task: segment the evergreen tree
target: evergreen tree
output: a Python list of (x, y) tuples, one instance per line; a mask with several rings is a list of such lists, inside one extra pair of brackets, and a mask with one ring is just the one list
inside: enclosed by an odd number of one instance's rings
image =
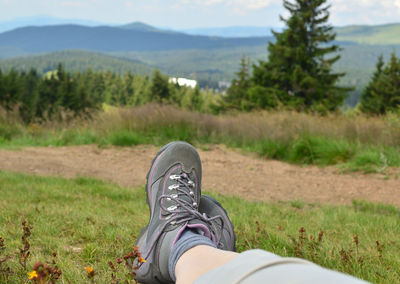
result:
[(20, 77), (18, 73), (18, 72), (13, 69), (9, 72), (9, 73), (2, 76), (2, 86), (3, 94), (0, 99), (1, 99), (0, 104), (7, 110), (11, 110), (19, 101), (20, 97)]
[(168, 101), (170, 93), (169, 92), (169, 87), (168, 78), (162, 75), (159, 70), (155, 70), (153, 74), (152, 81), (151, 91), (150, 96), (151, 101), (155, 101), (159, 102), (159, 103)]
[(300, 110), (334, 110), (342, 104), (350, 89), (336, 86), (337, 82), (344, 74), (331, 72), (332, 66), (341, 57), (336, 53), (340, 50), (337, 45), (329, 43), (337, 37), (331, 26), (327, 24), (329, 17), (329, 11), (330, 6), (326, 4), (327, 0), (296, 0), (292, 2), (284, 0), (284, 7), (289, 11), (290, 16), (287, 20), (281, 16), (281, 20), (285, 22), (286, 28), (281, 33), (272, 32), (277, 40), (268, 44), (269, 58), (268, 62), (260, 61), (258, 66), (253, 66), (253, 75), (252, 79), (255, 87), (251, 93), (252, 100), (266, 106), (275, 106), (282, 104)]
[(0, 107), (4, 105), (5, 99), (5, 85), (4, 80), (5, 82), (5, 76), (6, 74), (3, 75), (3, 73), (0, 67)]
[(241, 59), (239, 71), (236, 74), (236, 78), (232, 80), (232, 86), (227, 90), (227, 94), (224, 98), (224, 102), (226, 103), (226, 108), (232, 108), (242, 110), (249, 110), (253, 107), (249, 101), (249, 88), (251, 87), (250, 74), (250, 59), (247, 59), (243, 56)]
[(90, 90), (91, 97), (95, 104), (96, 105), (101, 105), (105, 100), (105, 87), (104, 76), (102, 72), (101, 71), (93, 75), (93, 77), (91, 83), (92, 88)]
[(133, 75), (130, 73), (132, 72), (126, 72), (124, 76), (123, 84), (124, 86), (124, 91), (123, 89), (124, 96), (124, 100), (123, 105), (129, 105), (130, 103), (133, 99), (134, 92), (133, 83)]
[(194, 111), (194, 110), (199, 111), (201, 110), (203, 104), (203, 100), (200, 89), (197, 85), (192, 91), (191, 98), (191, 110)]
[(360, 100), (360, 110), (366, 113), (379, 115), (384, 114), (389, 111), (397, 111), (400, 107), (400, 61), (393, 52), (389, 63), (385, 68), (382, 55), (379, 57), (375, 72), (370, 82), (362, 94)]
[(59, 97), (59, 81), (57, 77), (52, 73), (49, 77), (45, 78), (39, 82), (39, 87), (38, 85), (39, 93), (39, 99), (36, 110), (36, 116), (38, 117), (47, 119), (52, 117), (58, 110), (61, 103), (61, 99)]
[(20, 82), (21, 86), (20, 91), (20, 100), (21, 104), (19, 110), (21, 118), (26, 122), (31, 122), (34, 118), (36, 114), (36, 109), (39, 97), (38, 88), (39, 81), (39, 77), (35, 69), (31, 69), (28, 74), (21, 74)]

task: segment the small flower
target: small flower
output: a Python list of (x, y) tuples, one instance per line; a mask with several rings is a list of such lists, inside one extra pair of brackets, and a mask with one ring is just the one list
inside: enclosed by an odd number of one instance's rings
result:
[(357, 247), (359, 243), (359, 241), (358, 237), (356, 234), (354, 237), (354, 241), (356, 245)]
[(37, 271), (34, 270), (32, 271), (29, 273), (28, 272), (29, 280), (33, 280), (37, 278), (38, 276)]
[(140, 256), (139, 258), (139, 262), (142, 263), (146, 263), (147, 261), (143, 258)]
[(87, 273), (88, 278), (93, 278), (95, 274), (94, 268), (92, 267), (85, 267), (85, 269)]

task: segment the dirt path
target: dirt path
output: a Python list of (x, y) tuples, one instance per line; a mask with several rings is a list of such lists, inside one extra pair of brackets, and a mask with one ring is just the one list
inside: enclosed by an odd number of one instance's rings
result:
[[(263, 160), (250, 155), (246, 156), (229, 150), (222, 146), (214, 146), (208, 151), (199, 151), (203, 164), (203, 188), (213, 191), (253, 200), (272, 201), (303, 200), (307, 202), (316, 202), (336, 204), (350, 203), (353, 199), (366, 200), (392, 204), (400, 206), (400, 179), (393, 177), (387, 180), (378, 175), (347, 174), (343, 175), (337, 174), (335, 168), (299, 167), (276, 161)], [(28, 173), (46, 176), (60, 176), (70, 178), (78, 176), (88, 176), (113, 181), (123, 186), (134, 187), (145, 184), (145, 177), (153, 157), (158, 149), (153, 146), (139, 146), (132, 148), (114, 148), (100, 149), (96, 146), (90, 146), (27, 148), (21, 151), (14, 151), (0, 150), (0, 169), (11, 171)], [(400, 171), (395, 170), (397, 177)]]

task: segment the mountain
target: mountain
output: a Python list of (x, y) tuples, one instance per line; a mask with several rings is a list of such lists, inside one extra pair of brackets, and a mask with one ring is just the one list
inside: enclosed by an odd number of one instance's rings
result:
[(131, 23), (119, 26), (121, 28), (130, 30), (143, 31), (154, 32), (158, 32), (162, 31), (161, 29), (154, 27), (145, 23), (139, 22), (133, 22)]
[(229, 37), (261, 37), (272, 36), (271, 30), (281, 31), (281, 28), (264, 27), (248, 26), (233, 26), (231, 27), (221, 27), (199, 28), (187, 29), (181, 30), (182, 32), (193, 35), (204, 35), (208, 36)]
[(35, 68), (39, 72), (43, 74), (56, 69), (58, 64), (62, 63), (67, 70), (72, 72), (79, 71), (83, 71), (89, 68), (95, 71), (109, 71), (117, 73), (124, 73), (128, 71), (144, 75), (149, 75), (153, 72), (154, 68), (137, 60), (125, 59), (113, 56), (96, 53), (85, 51), (61, 51), (59, 52), (51, 53), (42, 55), (0, 60), (0, 70), (9, 70), (13, 68), (15, 69), (27, 71), (31, 68)]
[[(400, 44), (400, 23), (395, 23), (391, 24), (379, 25), (374, 26), (362, 25), (356, 25), (340, 27), (335, 27), (335, 32), (337, 32), (337, 36), (336, 40), (340, 42), (349, 42), (363, 44), (386, 45), (396, 45)], [(234, 26), (232, 27), (220, 27), (185, 29), (179, 31), (193, 35), (219, 36), (220, 37), (242, 37), (265, 36), (272, 36), (271, 29), (280, 32), (283, 28), (271, 27), (238, 26)]]
[(12, 20), (4, 21), (0, 21), (0, 33), (18, 28), (22, 27), (31, 26), (41, 26), (52, 25), (71, 24), (75, 24), (89, 26), (97, 26), (104, 25), (104, 23), (89, 20), (77, 19), (67, 19), (59, 18), (48, 16), (36, 16), (34, 17), (29, 17), (17, 18)]
[(31, 27), (20, 28), (0, 34), (0, 48), (15, 48), (21, 50), (26, 53), (36, 53), (51, 52), (63, 50), (78, 49), (100, 52), (121, 51), (151, 51), (189, 49), (211, 49), (227, 47), (266, 45), (269, 38), (254, 37), (250, 38), (224, 38), (204, 36), (194, 36), (181, 33), (173, 33), (166, 31), (150, 31), (107, 26), (91, 27), (75, 25), (59, 25), (57, 26)]
[(392, 24), (380, 25), (375, 26), (357, 25), (341, 27), (334, 28), (337, 33), (337, 40), (342, 41), (350, 41), (362, 44), (387, 45), (396, 45), (400, 44), (400, 23), (396, 23)]

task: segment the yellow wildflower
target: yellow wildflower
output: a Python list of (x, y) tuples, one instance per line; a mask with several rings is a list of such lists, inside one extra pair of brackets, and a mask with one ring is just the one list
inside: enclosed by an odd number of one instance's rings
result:
[(85, 267), (85, 269), (87, 273), (88, 278), (93, 278), (95, 274), (94, 269), (93, 267)]
[(31, 271), (29, 274), (28, 272), (29, 280), (31, 280), (36, 279), (38, 276), (37, 272), (35, 270)]

